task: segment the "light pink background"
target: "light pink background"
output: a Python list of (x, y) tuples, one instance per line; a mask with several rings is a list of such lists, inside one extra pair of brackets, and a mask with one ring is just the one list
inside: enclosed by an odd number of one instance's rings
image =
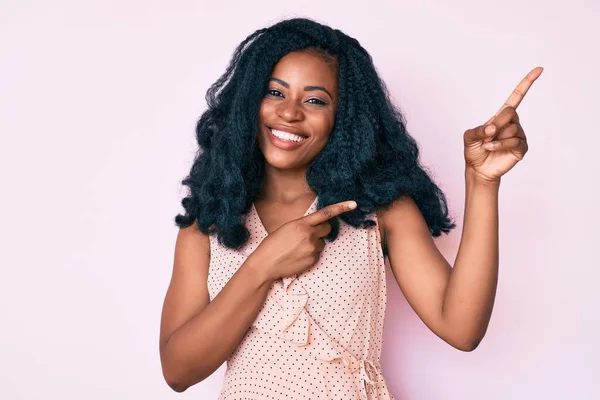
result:
[(518, 110), (529, 138), (530, 152), (503, 180), (501, 190), (501, 270), (495, 309), (487, 336), (474, 353), (462, 353), (445, 344), (424, 326), (407, 304), (391, 275), (383, 361), (384, 373), (396, 398), (401, 400), (558, 399), (599, 399), (600, 319), (598, 241), (598, 152), (600, 5), (595, 1), (438, 1), (350, 2), (314, 1), (290, 2), (254, 0), (249, 2), (138, 1), (3, 1), (0, 7), (0, 169), (2, 189), (0, 213), (0, 359), (0, 399), (216, 399), (225, 367), (183, 394), (173, 393), (162, 379), (158, 354), (158, 334), (161, 305), (170, 277), (176, 228), (173, 222), (183, 191), (178, 183), (188, 171), (196, 146), (193, 133), (196, 119), (205, 108), (204, 92), (224, 69), (236, 45), (254, 30), (289, 16), (308, 16), (329, 24), (357, 38), (371, 52), (376, 65), (408, 120), (408, 128), (422, 146), (423, 159), (447, 194), (450, 208), (460, 225), (450, 236), (436, 242), (451, 263), (459, 245), (463, 208), (462, 132), (489, 119), (528, 70), (540, 64), (546, 69)]

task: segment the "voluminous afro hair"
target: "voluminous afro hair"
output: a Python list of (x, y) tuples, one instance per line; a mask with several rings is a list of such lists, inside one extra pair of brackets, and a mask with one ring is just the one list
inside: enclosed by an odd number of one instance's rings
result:
[(197, 122), (196, 133), (199, 149), (189, 174), (181, 183), (189, 188), (189, 194), (181, 201), (186, 214), (176, 215), (175, 222), (181, 229), (196, 222), (200, 231), (208, 235), (216, 233), (220, 243), (230, 248), (239, 249), (248, 241), (249, 233), (243, 222), (258, 194), (263, 179), (265, 159), (257, 143), (259, 105), (267, 90), (271, 71), (276, 63), (289, 52), (315, 48), (326, 56), (337, 58), (339, 86), (338, 104), (334, 126), (327, 144), (307, 169), (307, 183), (318, 196), (317, 209), (340, 201), (355, 200), (359, 207), (331, 220), (332, 229), (326, 240), (335, 240), (339, 232), (339, 219), (356, 228), (367, 228), (376, 223), (367, 216), (381, 208), (386, 208), (402, 196), (410, 196), (418, 206), (433, 236), (438, 237), (456, 227), (449, 217), (445, 196), (420, 164), (418, 144), (407, 132), (404, 117), (392, 103), (386, 87), (378, 75), (371, 57), (358, 41), (338, 30), (305, 18), (296, 18), (283, 21), (252, 33), (237, 47), (225, 72), (209, 89), (206, 95), (207, 109)]

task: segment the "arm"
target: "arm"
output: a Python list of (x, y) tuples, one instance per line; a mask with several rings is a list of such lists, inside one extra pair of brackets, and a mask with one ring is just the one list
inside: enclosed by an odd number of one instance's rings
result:
[(210, 260), (210, 244), (208, 237), (199, 232), (195, 224), (180, 231), (177, 239), (172, 280), (166, 296), (161, 325), (160, 350), (163, 374), (170, 387), (180, 392), (210, 376), (235, 350), (262, 308), (272, 284), (281, 277), (297, 274), (311, 267), (316, 263), (325, 244), (324, 239), (332, 229), (327, 220), (354, 208), (356, 203), (347, 201), (328, 206), (312, 214), (286, 223), (267, 236), (227, 283), (217, 296), (210, 303), (207, 288), (208, 267)]
[(498, 193), (501, 177), (523, 159), (528, 150), (527, 139), (515, 110), (533, 83), (542, 74), (543, 68), (537, 66), (522, 80), (497, 113), (483, 125), (466, 131), (464, 135), (466, 170), (465, 216), (461, 241), (457, 257), (452, 269), (434, 244), (422, 215), (412, 199), (400, 199), (382, 214), (383, 231), (388, 243), (388, 253), (392, 270), (398, 283), (415, 312), (434, 333), (453, 346), (464, 351), (471, 351), (476, 348), (485, 335), (493, 309), (498, 277)]
[(388, 244), (388, 251), (391, 268), (400, 287), (412, 308), (432, 332), (457, 349), (470, 352), (475, 349), (484, 336), (491, 316), (497, 284), (498, 270), (498, 193), (499, 183), (484, 182), (467, 173), (464, 223), (462, 237), (454, 268), (450, 266), (436, 247), (421, 213), (412, 198), (402, 198), (382, 215), (383, 230)]
[(166, 381), (173, 390), (180, 392), (210, 376), (230, 355), (238, 345), (251, 325), (265, 301), (272, 282), (260, 269), (255, 267), (252, 257), (247, 259), (215, 298), (210, 303), (207, 286), (208, 269), (210, 258), (210, 246), (208, 238), (193, 225), (179, 231), (176, 242), (173, 273), (163, 306), (160, 335), (160, 352), (163, 374)]

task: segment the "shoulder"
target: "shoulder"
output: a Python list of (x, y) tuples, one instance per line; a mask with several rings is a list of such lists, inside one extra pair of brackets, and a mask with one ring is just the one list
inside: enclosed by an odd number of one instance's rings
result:
[(198, 228), (195, 222), (190, 225), (190, 226), (180, 229), (177, 235), (176, 242), (176, 252), (194, 256), (196, 257), (210, 255), (210, 243), (209, 236), (201, 232)]
[(426, 226), (423, 216), (418, 206), (412, 197), (407, 195), (403, 195), (389, 205), (381, 208), (377, 210), (377, 217), (381, 232), (382, 232), (382, 238), (386, 237), (390, 232), (394, 232), (401, 229), (406, 230), (411, 230), (417, 227), (421, 227)]

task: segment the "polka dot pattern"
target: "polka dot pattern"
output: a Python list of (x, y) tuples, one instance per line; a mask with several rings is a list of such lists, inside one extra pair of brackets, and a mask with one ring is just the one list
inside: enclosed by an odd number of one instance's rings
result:
[[(340, 232), (336, 241), (327, 244), (318, 262), (311, 268), (298, 275), (280, 279), (272, 284), (265, 302), (253, 324), (229, 359), (219, 400), (258, 399), (322, 400), (339, 399), (373, 400), (378, 399), (394, 400), (382, 374), (380, 360), (383, 341), (383, 331), (387, 296), (384, 259), (378, 225), (367, 229), (357, 229), (340, 221)], [(211, 255), (208, 279), (209, 296), (212, 301), (246, 259), (267, 235), (254, 206), (246, 217), (246, 224), (250, 232), (250, 239), (241, 250), (232, 250), (219, 244), (215, 235), (210, 237)], [(317, 197), (304, 215), (317, 211)], [(374, 213), (369, 218), (378, 221)]]

